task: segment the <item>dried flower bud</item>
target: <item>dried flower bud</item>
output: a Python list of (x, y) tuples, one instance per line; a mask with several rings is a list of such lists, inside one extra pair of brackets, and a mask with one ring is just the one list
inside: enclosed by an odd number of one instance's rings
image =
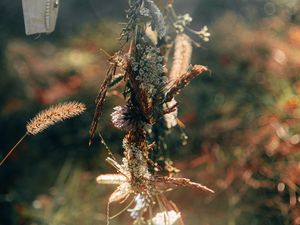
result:
[(185, 14), (183, 15), (178, 15), (175, 22), (174, 21), (173, 25), (177, 33), (179, 34), (184, 32), (186, 26), (187, 26), (192, 22), (192, 18), (189, 14)]
[(206, 26), (204, 26), (200, 31), (194, 32), (195, 34), (199, 36), (199, 37), (203, 39), (203, 41), (207, 42), (209, 41), (209, 37), (212, 35), (208, 32), (208, 27)]

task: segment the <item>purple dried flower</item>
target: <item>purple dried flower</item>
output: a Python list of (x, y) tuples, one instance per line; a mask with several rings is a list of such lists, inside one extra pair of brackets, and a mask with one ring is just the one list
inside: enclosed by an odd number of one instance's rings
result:
[(141, 115), (142, 115), (139, 110), (131, 104), (129, 104), (122, 106), (118, 106), (114, 108), (114, 112), (111, 114), (112, 120), (112, 122), (116, 128), (127, 131), (134, 130), (139, 127), (143, 126), (144, 122), (142, 120)]

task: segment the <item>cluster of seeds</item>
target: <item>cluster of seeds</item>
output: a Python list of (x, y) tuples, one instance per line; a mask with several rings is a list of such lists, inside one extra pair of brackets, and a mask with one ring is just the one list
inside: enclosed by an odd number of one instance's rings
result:
[(147, 43), (143, 41), (141, 43), (136, 45), (136, 50), (137, 52), (136, 57), (132, 58), (132, 67), (133, 71), (136, 75), (136, 79), (139, 83), (141, 88), (147, 92), (149, 96), (155, 95), (158, 90), (165, 85), (167, 77), (163, 74), (166, 72), (165, 67), (163, 64), (163, 58), (160, 54), (160, 49)]

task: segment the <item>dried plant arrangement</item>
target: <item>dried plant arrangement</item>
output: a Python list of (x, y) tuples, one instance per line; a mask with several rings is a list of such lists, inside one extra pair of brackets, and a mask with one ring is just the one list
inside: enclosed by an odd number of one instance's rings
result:
[[(173, 187), (190, 187), (206, 193), (214, 193), (214, 191), (205, 186), (185, 178), (176, 177), (177, 170), (166, 153), (168, 150), (165, 143), (166, 134), (175, 126), (184, 126), (177, 117), (179, 103), (174, 99), (182, 89), (188, 85), (190, 81), (208, 70), (206, 66), (198, 65), (190, 66), (193, 45), (199, 46), (201, 41), (208, 41), (210, 35), (206, 26), (198, 32), (189, 27), (192, 20), (189, 14), (177, 15), (174, 9), (172, 1), (134, 0), (129, 0), (129, 8), (126, 12), (128, 21), (121, 34), (120, 41), (122, 45), (121, 49), (108, 59), (110, 65), (105, 79), (101, 86), (95, 102), (96, 108), (90, 131), (90, 145), (92, 143), (102, 111), (104, 103), (108, 90), (123, 82), (124, 88), (122, 94), (125, 103), (114, 108), (111, 117), (113, 125), (126, 133), (123, 142), (123, 151), (124, 155), (120, 163), (108, 147), (100, 134), (102, 140), (109, 152), (109, 157), (105, 160), (116, 169), (116, 173), (99, 175), (96, 180), (100, 184), (106, 184), (119, 185), (109, 198), (108, 205), (114, 202), (123, 203), (130, 198), (132, 199), (128, 206), (121, 212), (113, 216), (108, 215), (107, 223), (113, 218), (127, 210), (133, 220), (133, 224), (138, 225), (148, 224), (157, 225), (164, 225), (183, 224), (180, 212), (174, 203), (168, 200), (163, 194)], [(170, 56), (173, 51), (173, 57)]]
[[(116, 174), (101, 174), (96, 179), (99, 184), (108, 184), (117, 185), (116, 189), (109, 198), (108, 203), (107, 224), (114, 218), (127, 210), (135, 225), (163, 225), (184, 224), (181, 214), (176, 205), (165, 197), (165, 193), (175, 187), (189, 187), (205, 193), (215, 193), (210, 188), (186, 178), (178, 177), (179, 170), (173, 166), (173, 162), (168, 156), (165, 140), (167, 134), (176, 126), (183, 128), (184, 124), (177, 118), (179, 104), (175, 99), (182, 89), (186, 87), (192, 80), (208, 70), (207, 66), (197, 65), (190, 65), (193, 45), (200, 46), (200, 41), (208, 41), (210, 35), (206, 26), (199, 31), (193, 30), (189, 26), (192, 20), (189, 14), (177, 15), (174, 9), (172, 1), (134, 0), (129, 0), (129, 8), (126, 12), (128, 20), (120, 36), (121, 49), (107, 59), (110, 65), (105, 79), (100, 88), (99, 93), (95, 101), (96, 107), (90, 130), (90, 139), (89, 144), (91, 145), (97, 129), (108, 90), (123, 84), (123, 92), (119, 94), (124, 98), (124, 104), (114, 107), (111, 117), (113, 125), (118, 129), (126, 133), (123, 139), (123, 157), (120, 163), (105, 143), (100, 133), (98, 133), (109, 154), (106, 161), (116, 169)], [(0, 162), (0, 167), (26, 136), (38, 134), (56, 123), (81, 114), (85, 109), (85, 105), (77, 102), (70, 102), (51, 107), (41, 112), (28, 122), (25, 134)], [(130, 203), (119, 213), (110, 217), (109, 205), (114, 202), (123, 203), (129, 199)]]

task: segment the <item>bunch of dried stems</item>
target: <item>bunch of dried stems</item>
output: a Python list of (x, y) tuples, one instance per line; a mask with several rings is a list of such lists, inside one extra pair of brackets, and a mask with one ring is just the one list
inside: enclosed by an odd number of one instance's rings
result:
[[(111, 115), (113, 124), (117, 128), (126, 132), (123, 141), (124, 156), (120, 164), (109, 149), (107, 161), (117, 170), (116, 174), (104, 174), (97, 176), (97, 183), (102, 184), (113, 184), (118, 186), (109, 199), (108, 204), (115, 202), (123, 203), (132, 195), (132, 200), (123, 211), (129, 211), (135, 225), (151, 224), (156, 225), (171, 225), (177, 223), (183, 224), (180, 212), (174, 203), (166, 199), (164, 193), (174, 186), (194, 188), (207, 193), (214, 193), (214, 191), (198, 183), (193, 182), (186, 178), (177, 177), (176, 174), (179, 170), (173, 167), (171, 159), (166, 156), (165, 140), (166, 134), (175, 126), (182, 125), (177, 116), (179, 104), (173, 99), (189, 84), (191, 80), (208, 70), (206, 66), (198, 65), (191, 66), (190, 62), (192, 54), (193, 44), (199, 46), (199, 40), (194, 40), (188, 34), (196, 34), (198, 38), (208, 42), (209, 35), (206, 25), (201, 31), (195, 31), (188, 26), (192, 20), (189, 14), (181, 15), (176, 14), (171, 1), (167, 4), (150, 0), (130, 0), (127, 12), (128, 21), (121, 35), (122, 48), (109, 58), (110, 65), (105, 79), (100, 88), (96, 103), (96, 108), (90, 131), (90, 145), (96, 132), (98, 122), (101, 115), (106, 95), (110, 88), (117, 83), (123, 83), (124, 104), (115, 107)], [(108, 215), (107, 223), (121, 212), (113, 216)], [(168, 56), (173, 52), (173, 57)], [(121, 70), (121, 74), (115, 72)], [(134, 204), (133, 208), (129, 209)]]

